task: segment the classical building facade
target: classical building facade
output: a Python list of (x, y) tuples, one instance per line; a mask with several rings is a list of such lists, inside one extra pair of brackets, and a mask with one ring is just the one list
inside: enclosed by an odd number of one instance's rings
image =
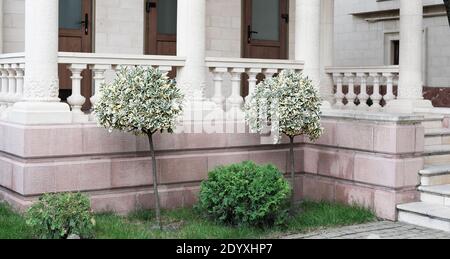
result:
[(370, 207), (380, 218), (405, 221), (450, 231), (450, 173), (450, 114), (447, 90), (450, 85), (450, 29), (444, 4), (439, 0), (408, 0), (390, 1), (368, 0), (148, 0), (1, 0), (1, 7), (0, 106), (0, 198), (23, 210), (44, 192), (82, 191), (90, 195), (93, 208), (98, 211), (111, 210), (122, 213), (153, 205), (151, 163), (145, 138), (116, 132), (111, 133), (97, 126), (92, 110), (103, 83), (111, 81), (120, 66), (154, 66), (174, 77), (187, 96), (186, 112), (176, 135), (160, 134), (157, 138), (159, 181), (162, 185), (162, 203), (168, 208), (193, 205), (200, 183), (213, 167), (247, 160), (274, 164), (287, 172), (288, 150), (286, 144), (273, 145), (268, 137), (249, 133), (242, 118), (242, 108), (246, 97), (260, 80), (273, 76), (285, 68), (301, 71), (311, 78), (323, 97), (323, 119), (324, 135), (315, 143), (299, 137), (296, 148), (298, 199), (328, 200)]

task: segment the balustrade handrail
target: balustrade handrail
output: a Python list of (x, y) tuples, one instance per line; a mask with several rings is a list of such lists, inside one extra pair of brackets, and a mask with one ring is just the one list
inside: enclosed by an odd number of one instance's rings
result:
[(264, 59), (237, 58), (210, 57), (206, 57), (206, 66), (211, 68), (214, 67), (246, 68), (277, 69), (286, 69), (303, 70), (304, 66), (304, 62), (296, 60), (286, 60)]
[(7, 53), (5, 54), (1, 54), (0, 57), (0, 64), (21, 64), (25, 63), (25, 53)]
[[(345, 108), (350, 109), (355, 109), (379, 111), (391, 101), (396, 99), (396, 95), (395, 86), (396, 86), (399, 74), (399, 66), (367, 66), (365, 67), (328, 67), (324, 70), (333, 77), (335, 88), (334, 96), (335, 102), (335, 107), (339, 109)], [(347, 91), (343, 90), (346, 85)]]
[(399, 66), (397, 65), (389, 65), (387, 66), (363, 66), (353, 67), (349, 66), (335, 67), (329, 67), (325, 68), (325, 71), (330, 74), (339, 73), (399, 73)]
[(131, 65), (154, 66), (166, 66), (183, 67), (185, 64), (185, 57), (173, 56), (145, 55), (112, 54), (90, 53), (58, 52), (58, 63), (63, 64), (85, 64), (108, 65)]

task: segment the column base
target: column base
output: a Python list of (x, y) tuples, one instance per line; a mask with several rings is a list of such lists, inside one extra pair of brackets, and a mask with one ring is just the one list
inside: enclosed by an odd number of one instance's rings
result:
[(68, 124), (72, 123), (72, 114), (69, 105), (65, 103), (57, 102), (19, 102), (14, 104), (10, 110), (7, 115), (7, 120), (10, 122), (27, 125), (42, 124)]
[(415, 112), (418, 108), (419, 109), (433, 108), (432, 102), (430, 100), (420, 99), (413, 100), (407, 99), (397, 99), (399, 100), (394, 100), (389, 102), (385, 108), (386, 112), (399, 113), (406, 113), (410, 114)]

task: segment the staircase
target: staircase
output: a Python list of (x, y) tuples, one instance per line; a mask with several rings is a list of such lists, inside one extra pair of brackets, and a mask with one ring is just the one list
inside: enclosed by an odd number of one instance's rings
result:
[(421, 202), (400, 205), (397, 207), (399, 212), (399, 221), (430, 228), (442, 230), (450, 232), (450, 128), (443, 128), (443, 116), (434, 116), (427, 116), (423, 123), (425, 128), (425, 169), (419, 172), (421, 179), (421, 184), (419, 188)]

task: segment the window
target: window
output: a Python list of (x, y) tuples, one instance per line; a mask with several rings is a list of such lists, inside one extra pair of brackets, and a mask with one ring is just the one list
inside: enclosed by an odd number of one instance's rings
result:
[(399, 65), (400, 53), (400, 41), (398, 40), (394, 40), (392, 41), (391, 42), (391, 65)]
[(400, 53), (400, 33), (397, 31), (390, 31), (384, 33), (384, 55), (385, 53), (384, 64), (387, 65), (399, 65)]

